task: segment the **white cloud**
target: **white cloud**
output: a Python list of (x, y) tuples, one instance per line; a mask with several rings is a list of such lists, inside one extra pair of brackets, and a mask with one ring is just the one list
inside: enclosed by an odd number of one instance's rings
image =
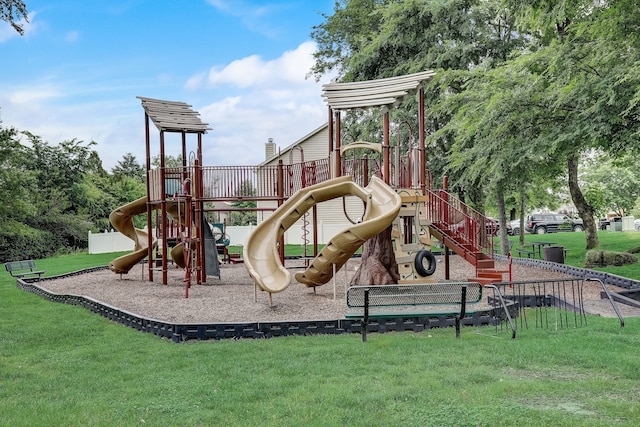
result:
[(286, 52), (274, 60), (266, 61), (255, 55), (234, 61), (226, 66), (211, 67), (206, 84), (199, 77), (193, 76), (188, 82), (199, 81), (202, 85), (213, 89), (212, 96), (222, 92), (233, 94), (214, 101), (198, 109), (202, 119), (212, 125), (213, 130), (206, 138), (212, 142), (204, 149), (205, 160), (213, 161), (215, 165), (253, 165), (264, 161), (264, 145), (268, 138), (273, 138), (277, 145), (283, 148), (291, 144), (326, 122), (327, 114), (326, 106), (321, 97), (321, 83), (317, 83), (312, 79), (305, 78), (313, 63), (314, 42), (305, 42), (295, 50)]
[[(4, 21), (0, 21), (0, 43), (2, 43), (13, 38), (21, 37), (20, 35), (9, 23)], [(36, 12), (31, 12), (27, 14), (29, 23), (24, 18), (17, 21), (17, 24), (22, 25), (24, 32), (24, 37), (28, 36), (36, 31), (38, 26), (34, 22)]]
[(79, 32), (77, 31), (70, 31), (66, 33), (65, 37), (65, 41), (72, 43), (76, 42), (79, 38)]
[[(304, 43), (268, 62), (257, 56), (243, 58), (228, 64), (212, 68), (216, 83), (211, 89), (207, 73), (193, 74), (178, 91), (167, 91), (163, 86), (131, 84), (118, 87), (112, 83), (92, 82), (92, 85), (78, 84), (77, 80), (56, 82), (50, 78), (40, 83), (18, 88), (0, 83), (0, 101), (3, 125), (29, 131), (52, 144), (74, 138), (87, 142), (94, 140), (99, 144), (95, 147), (106, 169), (110, 170), (127, 153), (132, 152), (140, 164), (145, 162), (144, 114), (136, 95), (140, 95), (187, 102), (201, 115), (201, 119), (213, 128), (203, 138), (204, 165), (225, 166), (258, 164), (264, 160), (264, 145), (271, 137), (281, 149), (288, 146), (327, 121), (327, 108), (321, 97), (321, 84), (305, 77), (312, 63), (313, 43)], [(180, 144), (171, 133), (166, 149), (168, 154), (178, 155)], [(159, 141), (156, 129), (151, 125), (151, 156), (157, 155)], [(248, 76), (245, 82), (233, 76)]]
[(22, 89), (9, 93), (8, 99), (11, 104), (26, 104), (34, 102), (43, 102), (60, 96), (60, 91), (52, 86), (46, 85), (39, 87), (33, 87), (26, 89)]
[(314, 42), (307, 41), (303, 43), (294, 50), (285, 52), (281, 57), (268, 61), (263, 60), (259, 55), (253, 55), (234, 61), (223, 67), (216, 65), (209, 70), (205, 83), (201, 74), (193, 75), (188, 82), (188, 86), (193, 89), (199, 88), (200, 85), (205, 85), (209, 88), (214, 88), (218, 86), (227, 84), (242, 88), (254, 86), (263, 86), (276, 85), (284, 82), (294, 84), (305, 84), (306, 77), (314, 63), (313, 56), (316, 46)]
[(207, 77), (206, 84), (210, 89), (222, 84), (230, 84), (242, 88), (252, 86), (263, 81), (266, 71), (263, 67), (263, 62), (259, 56), (255, 55), (233, 61), (228, 65), (221, 69), (218, 67), (212, 67), (209, 72)]

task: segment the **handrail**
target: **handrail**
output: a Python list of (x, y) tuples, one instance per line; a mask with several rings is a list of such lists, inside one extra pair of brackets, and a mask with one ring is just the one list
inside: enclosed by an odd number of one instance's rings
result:
[(589, 277), (584, 280), (591, 281), (596, 281), (600, 283), (608, 298), (611, 303), (616, 314), (619, 319), (622, 329), (624, 326), (624, 320), (611, 294), (602, 280), (599, 279), (594, 277)]
[(512, 330), (512, 339), (515, 339), (516, 335), (516, 327), (514, 323), (506, 306), (506, 304), (502, 295), (502, 294), (497, 286), (492, 284), (488, 284), (483, 286), (486, 288), (490, 288), (494, 289), (494, 293), (497, 293), (498, 297), (506, 315)]
[(450, 237), (453, 236), (463, 243), (486, 253), (492, 256), (493, 250), (493, 240), (488, 238), (486, 226), (487, 218), (486, 216), (467, 205), (444, 190), (428, 190), (429, 200), (427, 211), (427, 219), (433, 224), (437, 224), (441, 227), (445, 228)]
[[(239, 201), (262, 200), (278, 200), (278, 165), (269, 164), (256, 166), (206, 166), (202, 167), (203, 194), (201, 196), (203, 201)], [(282, 165), (284, 170), (282, 186), (285, 197), (289, 197), (302, 188), (325, 181), (329, 179), (329, 158)], [(166, 196), (173, 196), (176, 189), (182, 189), (184, 176), (193, 176), (192, 167), (165, 168), (164, 180)], [(161, 168), (149, 170), (148, 175), (151, 202), (156, 202), (162, 199)]]

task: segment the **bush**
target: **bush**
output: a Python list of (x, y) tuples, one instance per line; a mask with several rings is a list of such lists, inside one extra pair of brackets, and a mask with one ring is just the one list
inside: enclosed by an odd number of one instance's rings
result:
[(14, 222), (11, 222), (7, 230), (0, 231), (0, 262), (4, 262), (27, 259), (40, 259), (52, 255), (57, 249), (55, 236), (49, 231), (35, 229), (25, 225)]
[(620, 266), (628, 264), (632, 264), (638, 262), (638, 258), (633, 254), (626, 252), (622, 252), (599, 250), (592, 250), (587, 252), (585, 263), (585, 268), (602, 267), (610, 265), (616, 266)]

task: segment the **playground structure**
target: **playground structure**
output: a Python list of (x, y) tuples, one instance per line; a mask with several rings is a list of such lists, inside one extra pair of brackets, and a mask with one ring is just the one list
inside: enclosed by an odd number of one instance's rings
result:
[[(284, 246), (282, 237), (288, 228), (317, 203), (353, 194), (362, 200), (365, 206), (362, 220), (335, 236), (319, 255), (314, 238), (314, 259), (305, 271), (296, 274), (296, 280), (312, 288), (326, 283), (353, 253), (368, 240), (390, 227), (401, 283), (426, 283), (435, 268), (435, 259), (430, 251), (435, 237), (445, 246), (445, 276), (448, 280), (448, 250), (454, 251), (476, 267), (476, 276), (468, 280), (484, 283), (500, 281), (506, 272), (494, 269), (492, 237), (486, 231), (486, 217), (470, 208), (444, 190), (433, 190), (425, 166), (425, 116), (423, 86), (435, 74), (429, 71), (399, 77), (354, 83), (332, 83), (324, 86), (323, 95), (328, 105), (329, 153), (328, 158), (287, 165), (287, 179), (282, 159), (277, 165), (218, 167), (202, 166), (202, 137), (210, 128), (188, 104), (140, 97), (145, 114), (147, 197), (116, 209), (111, 223), (135, 241), (134, 253), (112, 262), (111, 269), (117, 273), (124, 273), (146, 257), (149, 281), (153, 281), (154, 271), (161, 271), (163, 284), (167, 283), (168, 253), (177, 265), (185, 269), (186, 297), (193, 279), (198, 285), (206, 281), (207, 276), (220, 275), (217, 248), (207, 220), (208, 213), (216, 210), (215, 203), (228, 201), (267, 200), (277, 201), (278, 208), (258, 226), (244, 246), (245, 265), (258, 288), (270, 294), (283, 291), (290, 283), (291, 277), (284, 265)], [(358, 141), (344, 144), (341, 128), (341, 112), (361, 108), (380, 108), (383, 112), (383, 140), (380, 144)], [(418, 128), (418, 142), (401, 153), (400, 143), (391, 146), (389, 110), (415, 94), (419, 103), (417, 125), (408, 129)], [(165, 136), (168, 132), (181, 135), (182, 167), (167, 167), (165, 163)], [(152, 225), (155, 213), (157, 233), (146, 233), (132, 227), (131, 216), (147, 211), (147, 223)], [(160, 142), (159, 167), (151, 168), (150, 122), (158, 129)], [(380, 162), (346, 155), (369, 149), (381, 154)], [(188, 153), (187, 138), (194, 134), (197, 140), (195, 150)], [(248, 182), (255, 191), (248, 195), (242, 190)], [(292, 176), (301, 177), (299, 181), (291, 181)]]

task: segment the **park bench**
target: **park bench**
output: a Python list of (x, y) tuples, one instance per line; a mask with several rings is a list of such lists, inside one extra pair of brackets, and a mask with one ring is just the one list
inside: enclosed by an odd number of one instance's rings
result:
[(517, 253), (518, 251), (519, 256), (526, 255), (528, 259), (529, 258), (535, 258), (535, 252), (529, 250), (523, 249), (516, 249)]
[[(460, 321), (465, 316), (467, 304), (481, 302), (483, 286), (479, 283), (471, 282), (449, 282), (447, 283), (407, 284), (372, 286), (353, 286), (347, 289), (347, 303), (348, 309), (344, 317), (351, 319), (363, 319), (362, 332), (362, 340), (366, 341), (369, 318), (422, 317), (455, 315), (456, 338), (460, 337)], [(450, 307), (456, 306), (455, 311)]]
[(23, 260), (21, 261), (16, 261), (8, 262), (4, 264), (6, 269), (12, 276), (20, 279), (25, 278), (36, 277), (36, 275), (39, 280), (41, 276), (46, 271), (42, 270), (36, 270), (35, 260)]

